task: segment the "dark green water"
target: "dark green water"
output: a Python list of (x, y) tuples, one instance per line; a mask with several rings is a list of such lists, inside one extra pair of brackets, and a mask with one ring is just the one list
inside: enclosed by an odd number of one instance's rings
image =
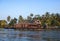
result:
[(60, 30), (48, 30), (36, 31), (24, 31), (11, 29), (0, 29), (0, 41), (60, 41)]

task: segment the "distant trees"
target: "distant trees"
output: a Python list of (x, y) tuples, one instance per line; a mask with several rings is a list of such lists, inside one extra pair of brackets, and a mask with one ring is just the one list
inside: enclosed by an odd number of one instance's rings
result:
[(14, 18), (13, 20), (12, 18), (9, 24), (9, 28), (11, 26), (15, 26), (13, 25), (17, 23), (17, 18)]
[(9, 15), (7, 18), (7, 24), (8, 22), (7, 26), (9, 27), (12, 26), (17, 23), (17, 18), (11, 19), (11, 17)]
[(28, 15), (26, 19), (23, 19), (25, 18), (20, 15), (17, 20), (17, 18), (10, 19), (12, 18), (9, 16), (7, 17), (7, 21), (5, 20), (0, 20), (0, 27), (5, 27), (3, 26), (7, 25), (8, 22), (8, 26), (12, 26), (18, 22), (18, 23), (25, 22), (23, 21), (31, 22), (35, 19), (37, 19), (41, 21), (41, 24), (43, 27), (44, 23), (47, 23), (48, 26), (60, 26), (60, 14), (58, 13), (51, 13), (51, 14), (48, 12), (45, 13), (45, 14), (41, 16), (38, 14), (34, 16), (33, 12), (32, 14), (31, 12), (29, 16)]
[(58, 13), (54, 14), (56, 13), (49, 14), (49, 12), (47, 12), (43, 15), (42, 15), (40, 20), (43, 26), (44, 23), (46, 23), (50, 26), (60, 26), (60, 14)]
[[(60, 14), (58, 13), (51, 13), (51, 14), (48, 12), (45, 13), (45, 14), (41, 16), (38, 14), (34, 16), (33, 13), (29, 13), (31, 14), (28, 16), (27, 15), (27, 19), (25, 19), (20, 15), (18, 19), (16, 18), (12, 19), (10, 22), (10, 24), (14, 24), (17, 23), (18, 20), (18, 23), (20, 23), (24, 21), (26, 21), (30, 22), (34, 19), (37, 19), (41, 21), (41, 25), (44, 25), (44, 23), (47, 23), (48, 26), (60, 26)], [(8, 22), (10, 20), (10, 16), (8, 16)]]
[(28, 16), (27, 15), (27, 20), (28, 22), (32, 22), (33, 18), (33, 13), (29, 13), (31, 14)]

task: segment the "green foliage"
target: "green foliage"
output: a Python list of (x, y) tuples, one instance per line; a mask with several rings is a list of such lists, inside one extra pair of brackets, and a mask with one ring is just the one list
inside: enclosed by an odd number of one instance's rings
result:
[(27, 16), (27, 21), (30, 22), (33, 20), (33, 13), (30, 13), (30, 16)]
[(30, 13), (30, 16), (33, 17), (33, 13)]
[[(40, 16), (39, 14), (34, 16), (33, 12), (32, 14), (31, 12), (29, 16), (27, 16), (27, 19), (25, 19), (20, 15), (18, 19), (17, 18), (11, 19), (11, 17), (9, 15), (7, 18), (8, 23), (9, 21), (8, 26), (12, 26), (17, 23), (17, 19), (18, 21), (18, 23), (26, 21), (27, 23), (27, 21), (30, 22), (33, 20), (33, 21), (36, 20), (40, 20), (41, 21), (41, 25), (44, 25), (46, 22), (48, 26), (60, 26), (60, 14), (58, 13), (51, 13), (51, 14), (48, 12), (47, 11), (44, 15)], [(3, 21), (4, 20), (0, 20), (0, 27), (4, 27), (7, 23), (5, 20)]]
[(7, 18), (8, 23), (9, 22), (11, 17), (9, 15)]
[(17, 23), (17, 18), (14, 18), (13, 20), (12, 18), (9, 24), (9, 26), (12, 26)]
[(5, 27), (7, 24), (6, 20), (0, 20), (0, 27)]
[(32, 18), (29, 16), (27, 16), (28, 23), (29, 22), (30, 22)]
[(25, 20), (23, 18), (20, 14), (18, 21), (19, 23)]

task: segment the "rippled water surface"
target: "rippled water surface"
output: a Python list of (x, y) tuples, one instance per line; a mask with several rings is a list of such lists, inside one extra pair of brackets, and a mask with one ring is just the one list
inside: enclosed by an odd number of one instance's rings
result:
[(60, 30), (47, 30), (35, 31), (24, 31), (11, 29), (0, 29), (0, 41), (60, 41)]

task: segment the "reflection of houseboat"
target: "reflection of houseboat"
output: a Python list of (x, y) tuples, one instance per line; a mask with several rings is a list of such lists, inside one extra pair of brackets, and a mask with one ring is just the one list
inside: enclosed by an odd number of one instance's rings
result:
[(14, 25), (14, 28), (19, 29), (23, 28), (23, 29), (27, 28), (25, 29), (34, 29), (41, 28), (41, 22), (38, 20), (34, 21), (33, 23), (25, 22), (19, 23)]

